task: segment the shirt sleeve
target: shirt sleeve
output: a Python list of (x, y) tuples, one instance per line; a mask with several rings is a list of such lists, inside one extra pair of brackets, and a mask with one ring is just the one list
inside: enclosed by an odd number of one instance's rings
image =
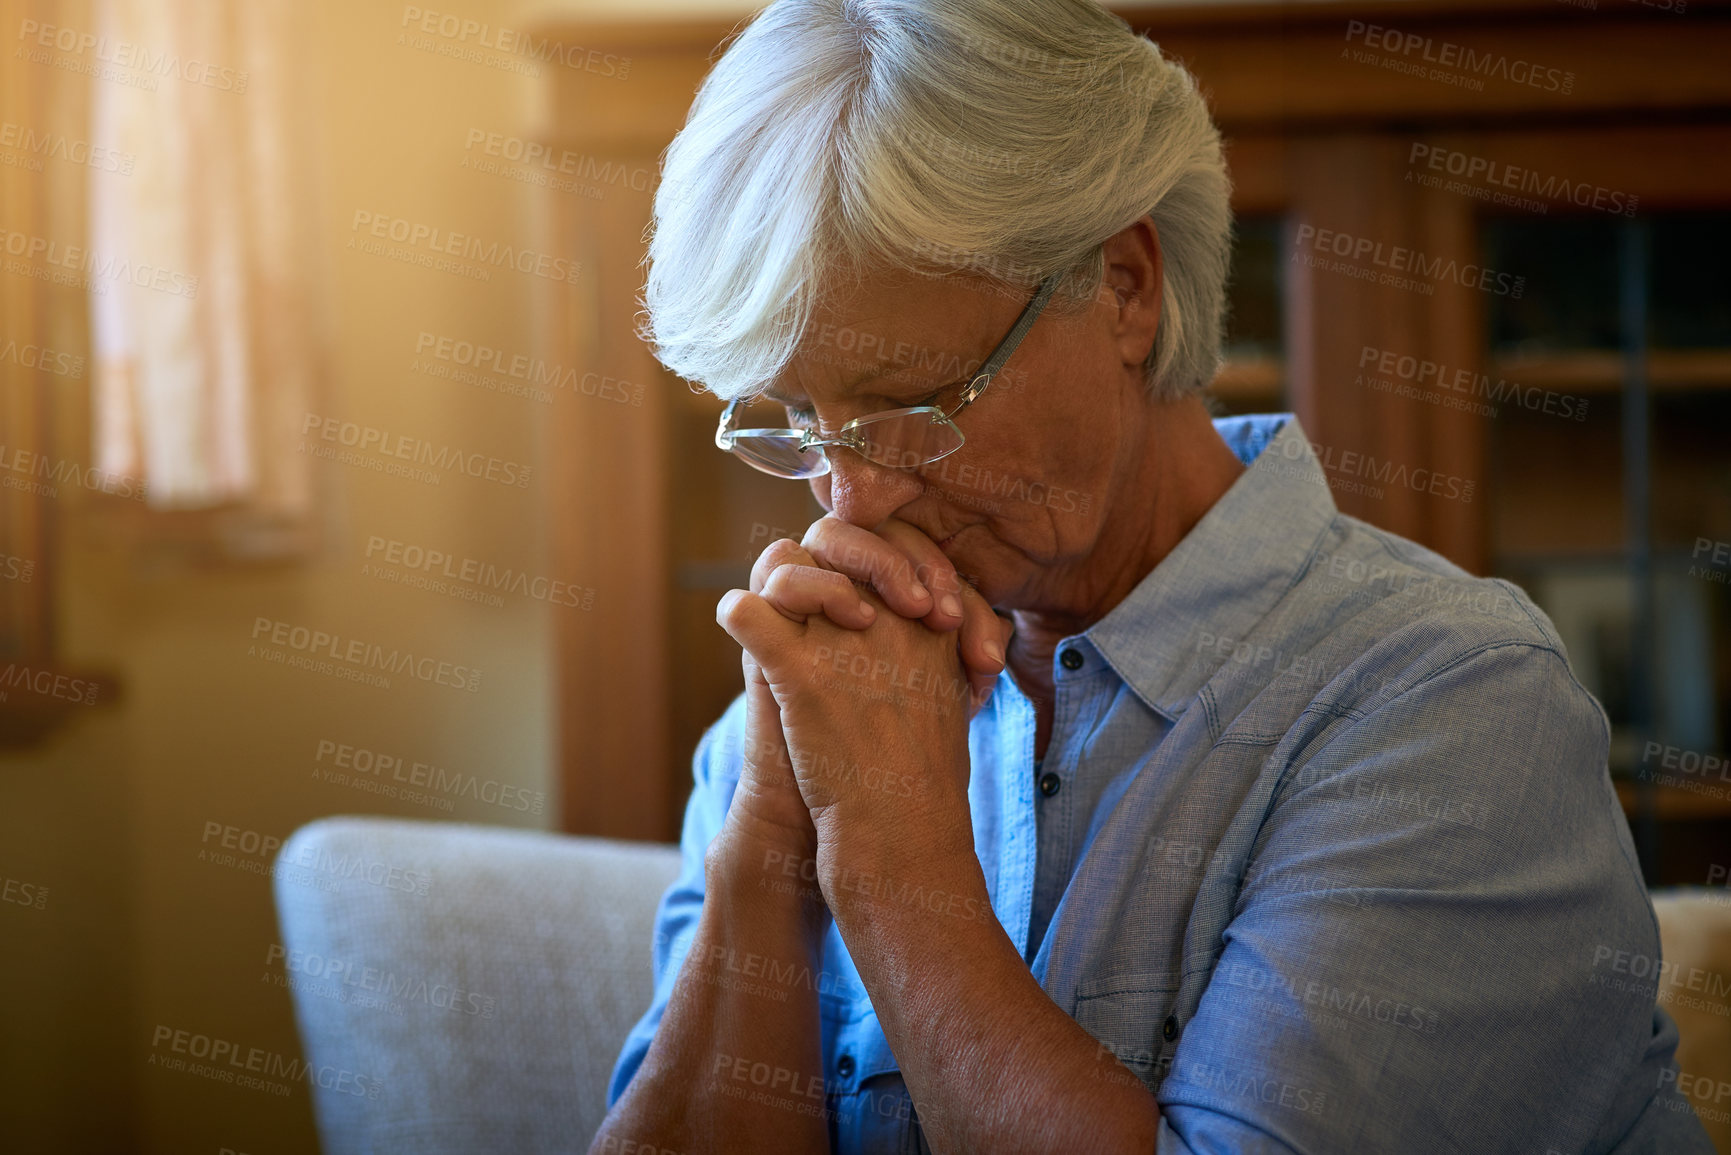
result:
[(607, 1103), (609, 1109), (619, 1100), (642, 1062), (668, 1004), (672, 988), (693, 939), (704, 899), (704, 857), (707, 847), (723, 825), (741, 771), (744, 724), (744, 697), (742, 693), (705, 733), (693, 758), (693, 789), (686, 806), (681, 837), (681, 871), (661, 899), (657, 912), (651, 949), (655, 991), (650, 1006), (628, 1035), (610, 1078)]
[(1454, 661), (1382, 704), (1318, 717), (1276, 787), (1209, 980), (1159, 1088), (1160, 1152), (1518, 1151), (1532, 1154), (1612, 1150), (1639, 1125), (1666, 1129), (1652, 1150), (1712, 1151), (1694, 1115), (1652, 1106), (1664, 1097), (1677, 1033), (1654, 999), (1659, 932), (1605, 765), (1609, 731), (1602, 712), (1549, 647), (1510, 643), (1487, 646)]

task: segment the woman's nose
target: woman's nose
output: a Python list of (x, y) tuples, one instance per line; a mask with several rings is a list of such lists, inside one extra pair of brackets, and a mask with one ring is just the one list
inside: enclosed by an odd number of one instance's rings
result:
[(842, 521), (872, 530), (920, 494), (923, 485), (916, 473), (876, 464), (850, 449), (838, 447), (829, 450), (830, 472), (817, 480), (821, 485), (814, 486), (819, 502)]

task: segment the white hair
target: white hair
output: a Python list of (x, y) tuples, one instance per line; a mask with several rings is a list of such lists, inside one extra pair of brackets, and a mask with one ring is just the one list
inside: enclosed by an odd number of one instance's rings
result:
[(667, 368), (727, 399), (759, 394), (792, 358), (824, 293), (840, 281), (885, 268), (919, 272), (966, 271), (1017, 286), (1061, 274), (1070, 298), (1090, 303), (1103, 282), (1102, 242), (1151, 213), (1163, 254), (1162, 320), (1144, 372), (1151, 395), (1171, 399), (1205, 387), (1217, 370), (1232, 218), (1220, 139), (1190, 74), (1092, 0), (775, 0), (740, 33), (703, 82), (684, 127), (667, 150), (654, 208), (641, 332)]

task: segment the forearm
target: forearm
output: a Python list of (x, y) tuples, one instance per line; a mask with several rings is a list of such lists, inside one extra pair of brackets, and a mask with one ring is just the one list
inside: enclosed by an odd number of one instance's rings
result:
[(969, 846), (965, 859), (951, 853), (946, 862), (897, 865), (898, 855), (842, 853), (824, 865), (825, 893), (912, 1095), (930, 1146), (937, 1152), (1154, 1151), (1158, 1114), (1154, 1100), (1138, 1079), (1046, 995), (993, 915), (985, 882)]
[(788, 853), (767, 842), (745, 837), (730, 823), (713, 843), (706, 861), (704, 902), (696, 933), (644, 1061), (590, 1147), (591, 1155), (612, 1155), (642, 1147), (688, 1153), (742, 1150), (807, 1153), (828, 1151), (816, 989), (827, 916), (815, 887), (780, 869)]

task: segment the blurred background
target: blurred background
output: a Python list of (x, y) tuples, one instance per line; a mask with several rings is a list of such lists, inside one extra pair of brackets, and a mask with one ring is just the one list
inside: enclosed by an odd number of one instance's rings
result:
[[(757, 474), (712, 448), (719, 403), (662, 372), (632, 333), (657, 164), (714, 52), (750, 5), (461, 0), (461, 8), (327, 0), (0, 0), (0, 990), (0, 1147), (26, 1152), (316, 1151), (307, 1087), (266, 1094), (159, 1068), (162, 1031), (198, 1033), (288, 1057), (299, 1053), (270, 888), (275, 848), (308, 820), (355, 813), (664, 841), (676, 838), (696, 739), (738, 691), (738, 650), (713, 623), (713, 605), (770, 539), (799, 533), (820, 512), (805, 489)], [(1196, 73), (1228, 138), (1238, 220), (1228, 363), (1212, 391), (1218, 412), (1295, 411), (1318, 448), (1342, 509), (1532, 592), (1615, 725), (1612, 767), (1651, 886), (1725, 887), (1731, 836), (1731, 66), (1731, 6), (1697, 0), (1331, 2), (1118, 7)], [(1685, 1044), (1731, 1049), (1721, 997)], [(1707, 1125), (1731, 1151), (1731, 1115)]]

